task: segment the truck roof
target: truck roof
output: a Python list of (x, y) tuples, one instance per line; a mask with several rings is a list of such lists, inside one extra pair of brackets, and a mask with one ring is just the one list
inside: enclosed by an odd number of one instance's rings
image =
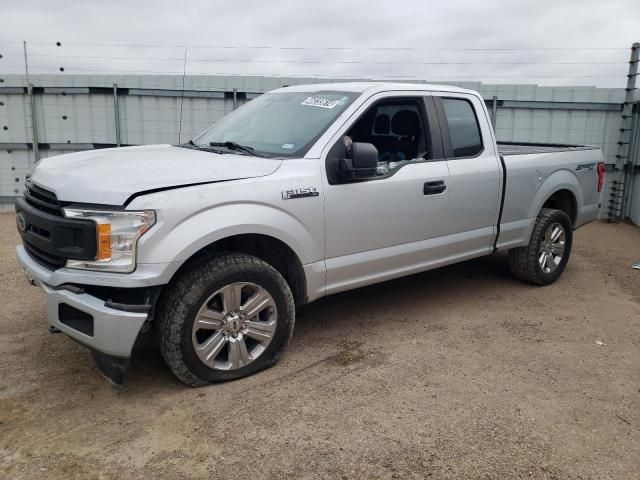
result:
[(338, 91), (348, 92), (369, 93), (373, 94), (386, 91), (413, 91), (417, 90), (459, 93), (464, 93), (478, 95), (476, 91), (451, 86), (420, 83), (366, 82), (353, 81), (353, 82), (305, 84), (283, 87), (274, 91), (279, 92), (283, 91), (296, 92)]

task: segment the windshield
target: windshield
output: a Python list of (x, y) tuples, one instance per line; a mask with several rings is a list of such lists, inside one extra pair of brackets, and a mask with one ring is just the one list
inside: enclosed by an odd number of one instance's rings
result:
[(353, 92), (319, 91), (317, 92), (289, 92), (264, 94), (252, 100), (222, 119), (193, 140), (196, 145), (204, 147), (213, 145), (222, 147), (226, 141), (247, 147), (264, 156), (284, 156), (289, 157), (302, 156), (332, 123), (359, 94)]

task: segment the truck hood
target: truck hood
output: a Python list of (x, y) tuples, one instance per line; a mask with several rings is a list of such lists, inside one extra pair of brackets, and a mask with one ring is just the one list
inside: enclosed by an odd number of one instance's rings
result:
[(36, 165), (31, 176), (32, 181), (42, 187), (55, 193), (60, 201), (102, 204), (107, 205), (123, 205), (130, 196), (152, 190), (171, 188), (195, 184), (252, 178), (269, 175), (275, 172), (282, 163), (282, 159), (272, 159), (233, 154), (220, 154), (169, 145), (142, 146), (95, 150), (62, 155), (43, 159)]

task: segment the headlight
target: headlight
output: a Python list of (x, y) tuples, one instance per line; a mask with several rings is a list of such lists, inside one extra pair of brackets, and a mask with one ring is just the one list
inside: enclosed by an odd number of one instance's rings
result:
[(154, 211), (107, 211), (64, 208), (65, 217), (72, 218), (80, 218), (92, 220), (96, 223), (97, 249), (97, 255), (95, 260), (67, 260), (66, 267), (80, 269), (109, 271), (114, 272), (130, 272), (134, 270), (136, 265), (136, 253), (137, 241), (147, 230), (153, 226), (156, 220)]

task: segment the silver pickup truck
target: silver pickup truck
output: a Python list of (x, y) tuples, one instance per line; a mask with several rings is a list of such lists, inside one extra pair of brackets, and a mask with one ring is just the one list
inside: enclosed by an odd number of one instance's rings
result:
[(574, 229), (597, 217), (604, 172), (600, 150), (586, 146), (497, 143), (483, 99), (476, 92), (444, 86), (377, 83), (336, 83), (282, 88), (258, 97), (232, 113), (186, 144), (143, 146), (90, 151), (43, 159), (34, 167), (22, 197), (16, 201), (17, 226), (23, 241), (16, 254), (30, 281), (44, 289), (50, 330), (60, 331), (90, 348), (102, 374), (120, 385), (136, 339), (144, 332), (155, 332), (163, 356), (174, 375), (192, 387), (246, 376), (277, 363), (293, 333), (296, 307), (331, 294), (506, 250), (514, 276), (538, 286), (555, 282), (568, 264)]

